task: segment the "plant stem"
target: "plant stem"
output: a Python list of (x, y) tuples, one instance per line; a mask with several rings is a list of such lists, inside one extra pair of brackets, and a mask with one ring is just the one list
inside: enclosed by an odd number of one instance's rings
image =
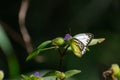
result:
[(58, 71), (59, 69), (61, 72), (61, 68), (63, 61), (63, 56), (60, 56), (58, 67)]
[(58, 51), (60, 55), (58, 66), (58, 70), (62, 71), (61, 70), (61, 68), (63, 61), (63, 59), (66, 54), (66, 52), (69, 46), (67, 46), (64, 51), (61, 51), (60, 47), (59, 49), (58, 47)]
[(58, 70), (62, 71), (61, 70), (61, 69), (63, 58), (63, 53), (59, 47), (58, 49), (58, 53), (59, 51), (60, 56), (58, 64)]

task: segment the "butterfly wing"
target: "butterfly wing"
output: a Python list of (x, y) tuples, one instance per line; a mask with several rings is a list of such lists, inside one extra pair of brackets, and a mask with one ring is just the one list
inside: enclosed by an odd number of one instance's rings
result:
[(93, 34), (89, 33), (80, 33), (82, 34), (78, 34), (73, 37), (77, 39), (80, 41), (85, 45), (83, 46), (88, 46), (88, 45), (91, 41), (93, 38)]
[(79, 44), (81, 42), (83, 45), (84, 46), (79, 48), (81, 48), (81, 54), (83, 55), (86, 51), (88, 45), (91, 41), (93, 38), (93, 34), (89, 33), (80, 33), (82, 34), (78, 34), (74, 36), (74, 39), (77, 39), (75, 40), (80, 46), (82, 44)]
[(84, 47), (83, 43), (78, 40), (74, 38), (71, 40), (71, 41), (70, 45), (74, 54), (79, 57), (83, 56), (82, 55), (82, 50)]

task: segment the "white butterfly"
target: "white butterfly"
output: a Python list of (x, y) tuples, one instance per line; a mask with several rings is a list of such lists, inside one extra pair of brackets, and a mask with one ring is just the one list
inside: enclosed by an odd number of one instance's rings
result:
[(85, 45), (83, 46), (87, 46), (93, 38), (93, 34), (89, 33), (80, 33), (82, 34), (78, 34), (73, 37), (77, 39), (80, 41)]
[(71, 47), (73, 51), (76, 56), (80, 57), (86, 52), (88, 45), (91, 41), (93, 38), (93, 34), (89, 33), (80, 33), (82, 34), (78, 34), (74, 36), (71, 42)]

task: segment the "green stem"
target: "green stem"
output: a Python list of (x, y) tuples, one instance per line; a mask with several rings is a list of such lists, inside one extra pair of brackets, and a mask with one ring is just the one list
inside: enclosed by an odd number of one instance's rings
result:
[(58, 64), (58, 70), (62, 70), (61, 69), (63, 58), (63, 53), (59, 47), (58, 49), (58, 53), (59, 51), (60, 56)]
[(58, 51), (60, 55), (58, 66), (58, 70), (62, 71), (61, 70), (61, 68), (63, 61), (63, 59), (66, 54), (66, 52), (69, 46), (67, 46), (64, 51), (61, 51), (60, 47), (59, 49), (58, 47)]
[(68, 44), (64, 51), (62, 55), (64, 56), (65, 55), (67, 50), (69, 47), (69, 46)]
[(60, 56), (58, 67), (58, 71), (59, 69), (61, 72), (61, 68), (63, 61), (63, 56)]

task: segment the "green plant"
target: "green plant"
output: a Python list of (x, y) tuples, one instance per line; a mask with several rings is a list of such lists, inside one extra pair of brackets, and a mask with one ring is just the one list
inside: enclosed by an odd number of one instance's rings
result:
[(0, 70), (0, 80), (3, 80), (4, 76), (4, 72)]
[(112, 64), (110, 68), (104, 72), (103, 71), (103, 75), (105, 79), (106, 80), (107, 80), (108, 77), (111, 77), (112, 79), (113, 80), (120, 80), (120, 68), (118, 64)]
[[(8, 65), (7, 63), (8, 67), (9, 75), (10, 78), (16, 78), (14, 77), (19, 75), (19, 73), (20, 73), (18, 60), (15, 54), (13, 53), (15, 53), (12, 45), (8, 37), (6, 32), (4, 30), (1, 24), (0, 25), (0, 48), (3, 52), (6, 57)], [(13, 67), (13, 65), (14, 65), (14, 66)], [(1, 79), (0, 78), (0, 80), (1, 80)]]
[[(41, 80), (45, 78), (43, 77), (54, 76), (56, 80), (64, 80), (72, 76), (81, 72), (80, 70), (69, 70), (65, 72), (63, 72), (61, 71), (61, 67), (63, 60), (66, 55), (69, 55), (67, 54), (66, 54), (69, 49), (69, 51), (73, 51), (73, 52), (76, 56), (80, 58), (81, 57), (83, 56), (85, 52), (89, 50), (88, 46), (91, 46), (96, 44), (99, 43), (103, 42), (106, 39), (102, 38), (94, 39), (93, 36), (93, 34), (89, 33), (80, 33), (82, 34), (78, 34), (72, 37), (70, 34), (66, 34), (64, 38), (60, 37), (58, 37), (52, 40), (48, 40), (42, 43), (35, 49), (33, 51), (27, 58), (26, 61), (27, 59), (27, 61), (31, 59), (39, 54), (41, 54), (41, 52), (46, 50), (53, 49), (57, 49), (58, 52), (60, 56), (58, 66), (57, 68), (59, 69), (55, 71), (51, 71), (47, 73), (43, 76), (41, 77), (33, 75), (33, 74), (29, 76), (22, 75), (22, 77), (26, 80)], [(38, 79), (39, 78), (41, 79)]]

